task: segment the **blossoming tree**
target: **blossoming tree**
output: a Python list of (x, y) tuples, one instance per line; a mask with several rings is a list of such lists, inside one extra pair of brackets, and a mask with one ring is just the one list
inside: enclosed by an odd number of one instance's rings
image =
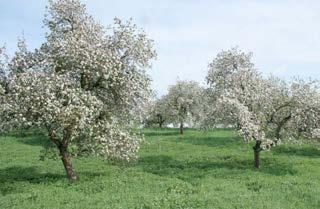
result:
[(294, 107), (291, 114), (291, 119), (289, 123), (289, 130), (291, 130), (290, 135), (296, 138), (313, 139), (319, 140), (320, 138), (320, 85), (319, 81), (306, 81), (299, 79), (297, 79), (291, 83), (291, 96), (294, 103)]
[(32, 52), (28, 51), (24, 40), (19, 41), (18, 50), (8, 66), (10, 78), (7, 110), (2, 111), (3, 115), (10, 113), (10, 117), (6, 117), (6, 128), (9, 123), (11, 128), (18, 127), (42, 127), (46, 129), (50, 139), (59, 152), (68, 177), (72, 182), (78, 179), (71, 162), (71, 157), (87, 153), (104, 156), (109, 159), (115, 159), (129, 161), (137, 157), (141, 137), (132, 133), (130, 129), (137, 112), (138, 107), (144, 103), (150, 95), (150, 79), (144, 70), (150, 67), (150, 61), (156, 56), (152, 40), (148, 39), (145, 33), (130, 21), (126, 22), (116, 19), (113, 25), (106, 28), (94, 20), (86, 11), (86, 7), (77, 0), (50, 0), (44, 23), (48, 30), (45, 42), (37, 49)]
[[(213, 113), (219, 112), (220, 122), (226, 122), (235, 124), (241, 134), (243, 135), (246, 142), (255, 141), (254, 150), (255, 167), (260, 167), (260, 151), (268, 149), (278, 143), (278, 139), (269, 136), (266, 130), (267, 124), (265, 111), (269, 108), (266, 102), (269, 98), (270, 95), (268, 89), (265, 88), (267, 83), (256, 70), (251, 60), (253, 54), (243, 52), (237, 48), (232, 48), (232, 49), (220, 52), (209, 66), (207, 81), (210, 86), (208, 95), (213, 98), (212, 103)], [(216, 117), (217, 115), (212, 116)]]
[(263, 78), (255, 68), (251, 60), (253, 53), (245, 53), (237, 48), (232, 49), (220, 52), (209, 66), (209, 72), (207, 77), (207, 81), (210, 86), (207, 93), (208, 101), (205, 109), (206, 113), (203, 122), (207, 126), (218, 123), (225, 123), (234, 124), (247, 142), (251, 141), (255, 141), (254, 150), (255, 167), (260, 167), (260, 151), (269, 149), (280, 142), (280, 139), (291, 137), (297, 138), (302, 134), (306, 137), (315, 137), (319, 126), (320, 105), (319, 98), (320, 94), (315, 81), (307, 83), (300, 80), (289, 84), (276, 77)]
[(199, 114), (199, 109), (201, 102), (203, 91), (199, 84), (193, 81), (178, 81), (176, 84), (169, 87), (168, 93), (166, 96), (166, 102), (165, 104), (167, 112), (171, 119), (171, 122), (175, 124), (179, 124), (180, 130), (180, 134), (183, 134), (184, 126), (185, 122), (196, 122), (197, 115)]
[(7, 85), (7, 83), (6, 69), (8, 58), (5, 52), (5, 47), (0, 47), (0, 85), (1, 91), (0, 91), (3, 95), (5, 89)]
[(166, 96), (162, 96), (161, 98), (153, 100), (147, 107), (147, 112), (144, 123), (148, 126), (149, 126), (152, 124), (157, 124), (159, 128), (161, 128), (165, 125), (169, 124), (172, 121), (167, 109), (167, 98)]

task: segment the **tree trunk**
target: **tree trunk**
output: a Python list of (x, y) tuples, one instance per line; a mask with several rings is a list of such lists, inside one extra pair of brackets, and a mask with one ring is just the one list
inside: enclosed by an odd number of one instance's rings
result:
[(257, 139), (255, 146), (253, 147), (254, 153), (254, 167), (258, 169), (259, 167), (260, 169), (260, 153), (262, 149), (260, 146), (261, 145), (261, 141), (258, 141)]
[(50, 140), (56, 145), (60, 153), (60, 156), (64, 166), (68, 179), (72, 182), (76, 181), (78, 178), (72, 166), (71, 157), (69, 151), (68, 153), (68, 149), (69, 141), (71, 136), (72, 130), (71, 128), (67, 129), (66, 133), (64, 136), (62, 141), (59, 141), (56, 137), (56, 132), (54, 129), (50, 129), (50, 127), (47, 127), (47, 129), (49, 133)]
[(254, 150), (254, 167), (256, 168), (260, 168), (260, 151)]
[(67, 150), (67, 147), (65, 147), (61, 146), (59, 149), (60, 151), (61, 159), (63, 163), (68, 179), (72, 182), (76, 181), (78, 178), (72, 166), (71, 159), (70, 155)]
[(158, 119), (159, 128), (161, 129), (165, 120), (163, 118), (161, 114), (159, 114), (157, 115)]
[(181, 122), (180, 125), (180, 134), (183, 135), (183, 122)]
[(280, 133), (283, 127), (291, 118), (291, 114), (290, 114), (281, 121), (279, 122), (281, 123), (277, 124), (277, 127), (275, 133), (275, 137), (278, 139), (280, 139), (281, 135), (280, 137)]

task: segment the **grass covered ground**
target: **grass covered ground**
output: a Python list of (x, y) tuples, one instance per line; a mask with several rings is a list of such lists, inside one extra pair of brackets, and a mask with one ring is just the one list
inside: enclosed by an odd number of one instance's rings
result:
[(308, 145), (283, 145), (270, 151), (262, 153), (262, 168), (258, 170), (253, 169), (252, 162), (253, 155), (251, 145), (244, 144), (238, 136), (231, 130), (217, 130), (206, 133), (194, 130), (187, 130), (184, 136), (180, 137), (177, 130), (172, 129), (160, 130), (145, 129), (146, 143), (142, 146), (139, 162), (129, 166), (110, 164), (99, 158), (81, 158), (73, 161), (77, 172), (80, 177), (80, 181), (74, 184), (69, 184), (65, 176), (62, 162), (51, 160), (39, 161), (39, 154), (46, 139), (45, 136), (33, 134), (22, 137), (11, 135), (0, 137), (0, 208), (38, 209), (51, 208), (81, 208), (85, 209), (96, 208), (126, 209), (169, 208), (201, 208), (205, 209), (240, 208), (304, 209), (311, 208), (320, 209), (320, 151)]

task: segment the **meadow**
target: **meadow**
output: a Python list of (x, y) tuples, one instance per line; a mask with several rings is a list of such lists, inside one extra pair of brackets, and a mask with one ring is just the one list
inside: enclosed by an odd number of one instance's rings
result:
[(190, 129), (186, 130), (184, 135), (180, 137), (178, 129), (144, 129), (145, 140), (140, 151), (138, 161), (129, 165), (108, 162), (98, 157), (81, 157), (73, 160), (75, 168), (80, 178), (78, 182), (70, 183), (66, 177), (64, 168), (60, 160), (39, 160), (39, 154), (48, 139), (45, 135), (31, 132), (24, 135), (14, 133), (0, 136), (0, 209), (34, 209), (55, 208), (59, 209), (76, 208), (88, 209), (93, 208), (128, 209), (169, 208), (175, 209), (200, 208), (207, 209), (216, 208), (220, 209), (227, 208), (250, 208), (297, 209), (320, 208), (320, 150), (308, 144), (299, 145), (291, 144), (284, 144), (269, 151), (262, 151), (261, 156), (262, 165), (260, 169), (253, 169), (253, 157), (252, 144), (245, 144), (235, 131), (227, 129), (219, 129), (207, 132)]

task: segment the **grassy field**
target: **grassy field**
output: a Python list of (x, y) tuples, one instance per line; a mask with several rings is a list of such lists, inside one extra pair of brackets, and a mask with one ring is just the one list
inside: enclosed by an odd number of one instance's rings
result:
[(262, 168), (258, 170), (253, 169), (252, 162), (253, 155), (251, 145), (244, 144), (238, 136), (231, 130), (217, 130), (206, 133), (193, 130), (187, 130), (184, 136), (180, 137), (177, 130), (172, 129), (160, 130), (145, 129), (146, 142), (142, 147), (139, 161), (129, 166), (110, 164), (99, 158), (82, 158), (74, 160), (74, 165), (80, 177), (80, 181), (74, 184), (68, 184), (61, 162), (52, 160), (39, 161), (39, 154), (47, 137), (33, 134), (22, 137), (12, 135), (0, 137), (0, 209), (9, 209), (80, 208), (86, 209), (95, 208), (127, 209), (168, 208), (176, 209), (199, 208), (207, 209), (216, 208), (249, 208), (296, 209), (320, 208), (320, 151), (308, 145), (283, 145), (270, 151), (262, 153)]

